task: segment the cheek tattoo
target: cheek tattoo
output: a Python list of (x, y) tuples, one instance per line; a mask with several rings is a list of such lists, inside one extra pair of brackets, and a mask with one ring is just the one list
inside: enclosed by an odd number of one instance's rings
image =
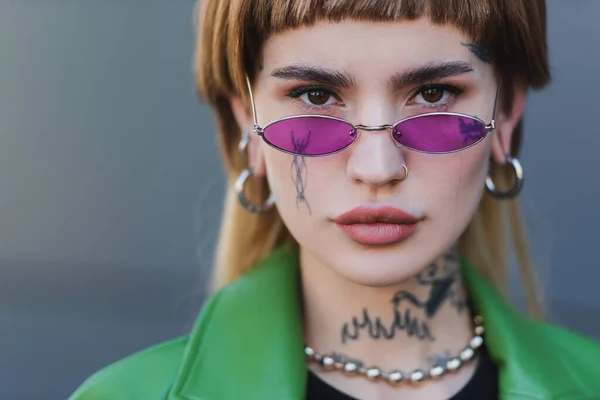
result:
[(469, 49), (469, 51), (482, 61), (486, 63), (490, 63), (491, 62), (491, 58), (489, 53), (486, 47), (480, 44), (472, 43), (465, 43), (461, 42), (461, 44)]
[[(292, 179), (295, 185), (297, 194), (296, 199), (297, 208), (299, 209), (301, 203), (307, 204), (306, 205), (309, 215), (312, 215), (310, 206), (305, 196), (305, 191), (307, 183), (307, 166), (304, 156), (294, 155), (291, 166), (292, 172)], [(305, 152), (311, 137), (311, 132), (309, 131), (307, 136), (303, 139), (299, 139), (294, 136), (293, 130), (291, 133), (291, 137), (295, 153), (301, 154)]]
[[(442, 305), (446, 302), (460, 313), (467, 307), (463, 292), (459, 287), (459, 263), (454, 251), (450, 251), (443, 258), (441, 262), (435, 262), (422, 272), (417, 275), (416, 280), (419, 285), (430, 289), (426, 300), (421, 300), (413, 293), (403, 290), (396, 292), (392, 299), (393, 309), (393, 320), (389, 328), (383, 324), (380, 317), (373, 318), (365, 307), (360, 317), (353, 317), (351, 322), (343, 324), (341, 335), (342, 344), (349, 340), (358, 340), (361, 329), (373, 339), (393, 339), (398, 331), (403, 331), (410, 337), (415, 337), (421, 340), (434, 341), (428, 324), (429, 320), (436, 315)], [(421, 318), (412, 316), (410, 305), (421, 312), (417, 313), (425, 315)], [(409, 307), (400, 310), (405, 304)]]

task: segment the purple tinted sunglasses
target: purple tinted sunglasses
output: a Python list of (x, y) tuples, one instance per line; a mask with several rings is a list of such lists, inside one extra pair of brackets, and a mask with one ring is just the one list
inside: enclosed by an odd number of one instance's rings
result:
[[(488, 124), (472, 115), (448, 112), (436, 112), (421, 114), (403, 119), (393, 125), (369, 126), (352, 124), (344, 119), (323, 115), (298, 115), (281, 118), (273, 121), (261, 128), (258, 124), (255, 105), (249, 78), (246, 77), (251, 102), (254, 121), (254, 131), (269, 145), (286, 153), (311, 157), (330, 155), (343, 150), (357, 140), (361, 131), (379, 131), (390, 130), (393, 140), (400, 145), (415, 151), (427, 153), (440, 154), (460, 151), (476, 144), (483, 140), (487, 134), (495, 129), (495, 119)], [(494, 119), (500, 84), (498, 85), (494, 107)]]

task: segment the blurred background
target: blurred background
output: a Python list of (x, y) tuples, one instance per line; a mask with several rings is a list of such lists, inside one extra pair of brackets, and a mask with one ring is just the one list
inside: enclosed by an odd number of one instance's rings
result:
[[(0, 399), (64, 399), (92, 372), (128, 354), (188, 331), (203, 298), (204, 283), (211, 264), (224, 187), (210, 110), (196, 101), (191, 70), (193, 35), (191, 24), (192, 1), (144, 0), (0, 0)], [(522, 198), (537, 260), (555, 322), (600, 340), (600, 254), (598, 247), (600, 180), (600, 130), (599, 117), (600, 71), (600, 0), (549, 0), (549, 40), (554, 79), (549, 89), (531, 96), (526, 115), (526, 138), (522, 161), (528, 178)], [(514, 291), (518, 302), (522, 298), (515, 280)]]

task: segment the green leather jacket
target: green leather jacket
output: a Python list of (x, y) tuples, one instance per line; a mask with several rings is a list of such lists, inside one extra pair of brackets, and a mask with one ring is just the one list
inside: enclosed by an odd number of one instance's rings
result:
[[(307, 370), (304, 356), (298, 290), (297, 256), (280, 248), (245, 275), (212, 296), (206, 303), (191, 333), (187, 336), (163, 343), (128, 357), (94, 374), (71, 396), (70, 400), (299, 400), (305, 398)], [(464, 279), (476, 309), (484, 318), (486, 325), (486, 343), (489, 352), (499, 369), (500, 399), (600, 399), (600, 347), (598, 343), (551, 325), (529, 320), (512, 309), (464, 259), (462, 265)]]

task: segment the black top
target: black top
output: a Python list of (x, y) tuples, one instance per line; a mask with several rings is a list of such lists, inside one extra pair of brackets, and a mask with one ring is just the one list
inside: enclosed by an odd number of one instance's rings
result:
[[(449, 400), (498, 400), (498, 372), (497, 368), (494, 364), (483, 346), (480, 352), (480, 359), (476, 371), (465, 386)], [(317, 376), (313, 372), (309, 371), (307, 396), (307, 400), (358, 400), (334, 388), (326, 383)]]

